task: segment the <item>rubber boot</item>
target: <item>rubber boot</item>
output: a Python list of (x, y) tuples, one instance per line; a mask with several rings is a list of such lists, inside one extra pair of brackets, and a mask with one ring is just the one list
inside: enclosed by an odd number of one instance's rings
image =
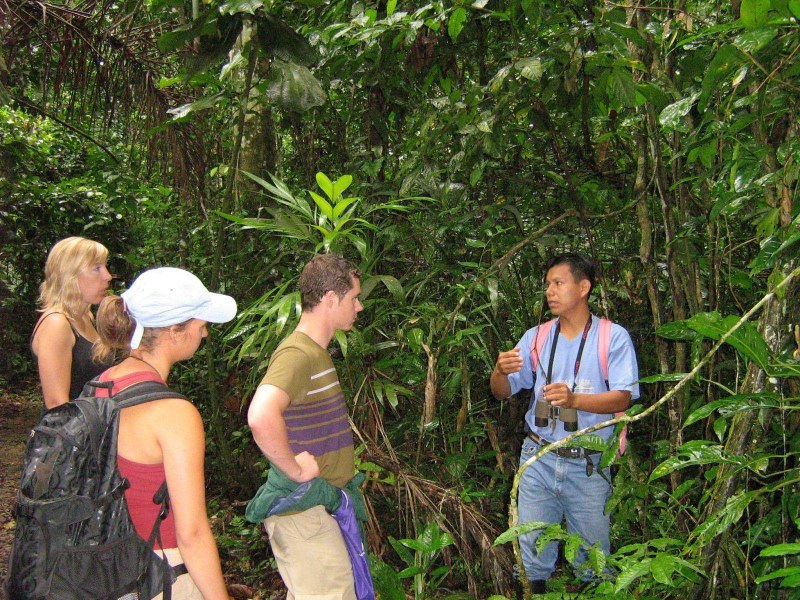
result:
[(530, 580), (530, 586), (532, 594), (546, 594), (546, 580)]

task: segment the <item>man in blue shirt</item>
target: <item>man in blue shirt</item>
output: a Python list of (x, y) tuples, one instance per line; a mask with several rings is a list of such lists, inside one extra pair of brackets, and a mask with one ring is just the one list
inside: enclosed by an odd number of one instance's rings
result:
[[(492, 393), (498, 399), (507, 398), (523, 389), (533, 389), (540, 411), (532, 405), (525, 418), (529, 433), (523, 444), (519, 465), (527, 461), (543, 446), (566, 437), (570, 433), (613, 418), (613, 413), (626, 410), (632, 401), (639, 398), (637, 360), (629, 334), (620, 325), (612, 324), (608, 354), (608, 381), (603, 373), (598, 352), (600, 319), (590, 313), (588, 299), (594, 284), (595, 270), (593, 263), (581, 255), (570, 253), (552, 257), (547, 264), (545, 291), (548, 307), (557, 320), (544, 335), (537, 326), (525, 333), (515, 348), (499, 354), (490, 381)], [(599, 470), (600, 453), (578, 448), (560, 448), (543, 456), (523, 473), (518, 490), (519, 522), (559, 523), (565, 518), (568, 531), (580, 534), (588, 546), (597, 545), (610, 554), (609, 517), (605, 512), (605, 505), (611, 493), (609, 469)], [(546, 581), (553, 572), (557, 556), (557, 544), (553, 541), (538, 554), (534, 545), (541, 530), (520, 537), (523, 562), (534, 593), (544, 593)], [(588, 580), (600, 575), (579, 567), (587, 560), (587, 552), (582, 547), (577, 561), (581, 578)], [(569, 431), (565, 430), (565, 421), (569, 422), (568, 409), (576, 409), (577, 427), (568, 425)], [(612, 426), (593, 432), (608, 440), (614, 431)], [(537, 334), (547, 337), (537, 344)]]

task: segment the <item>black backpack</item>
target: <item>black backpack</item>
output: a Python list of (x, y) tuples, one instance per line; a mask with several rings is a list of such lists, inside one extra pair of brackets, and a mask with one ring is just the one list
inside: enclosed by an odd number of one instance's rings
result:
[(117, 469), (117, 443), (120, 409), (164, 398), (187, 398), (158, 382), (148, 381), (135, 384), (108, 398), (95, 396), (93, 387), (111, 388), (113, 382), (88, 382), (78, 399), (48, 410), (31, 432), (24, 453), (22, 478), (15, 511), (16, 527), (6, 582), (7, 600), (115, 600), (124, 596), (126, 600), (145, 600), (163, 592), (165, 600), (171, 599), (171, 585), (178, 575), (186, 572), (185, 566), (170, 567), (165, 558), (152, 550), (154, 540), (160, 541), (160, 523), (169, 511), (169, 500), (165, 480), (153, 500), (163, 506), (147, 542), (135, 532), (124, 494), (129, 484)]

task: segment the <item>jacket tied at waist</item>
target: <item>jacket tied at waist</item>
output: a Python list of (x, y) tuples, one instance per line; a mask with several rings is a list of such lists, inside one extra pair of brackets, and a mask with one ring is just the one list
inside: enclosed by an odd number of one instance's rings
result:
[(269, 470), (267, 480), (259, 489), (246, 508), (245, 517), (249, 522), (258, 523), (263, 521), (268, 517), (289, 512), (301, 512), (320, 505), (324, 506), (328, 513), (332, 514), (338, 510), (343, 500), (341, 489), (345, 490), (351, 499), (356, 518), (361, 522), (368, 520), (363, 496), (359, 488), (365, 479), (365, 475), (359, 472), (342, 488), (333, 485), (319, 477), (300, 484), (289, 479), (283, 472), (273, 466)]

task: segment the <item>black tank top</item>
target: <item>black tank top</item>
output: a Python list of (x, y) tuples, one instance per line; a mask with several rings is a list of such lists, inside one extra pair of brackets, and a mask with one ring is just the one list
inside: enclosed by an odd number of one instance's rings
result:
[[(110, 367), (113, 362), (112, 357), (99, 364), (92, 359), (92, 349), (93, 343), (81, 335), (80, 335), (70, 321), (70, 326), (75, 337), (75, 343), (72, 350), (72, 359), (69, 398), (73, 399), (79, 396), (85, 384)], [(32, 347), (33, 338), (40, 324), (52, 314), (64, 314), (52, 312), (38, 322), (30, 338), (31, 353), (36, 357)]]

